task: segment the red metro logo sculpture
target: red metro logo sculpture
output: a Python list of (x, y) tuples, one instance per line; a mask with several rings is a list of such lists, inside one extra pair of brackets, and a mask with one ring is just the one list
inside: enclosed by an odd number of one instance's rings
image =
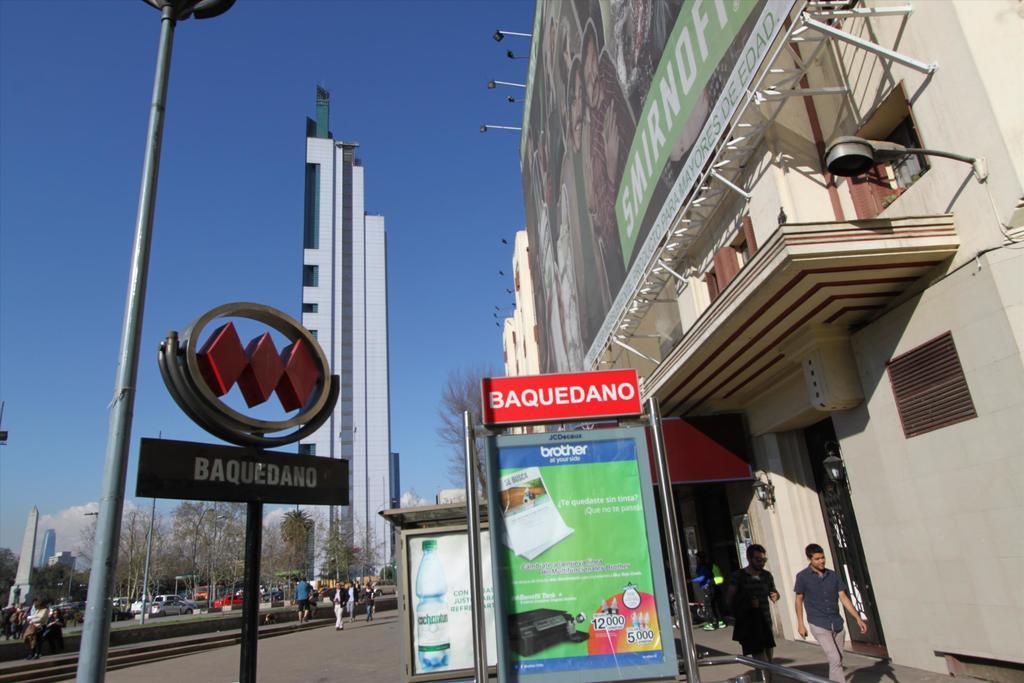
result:
[[(160, 345), (158, 360), (163, 379), (174, 400), (189, 417), (208, 432), (236, 445), (263, 448), (280, 446), (298, 441), (318, 429), (331, 414), (339, 393), (339, 377), (330, 374), (327, 359), (313, 335), (296, 320), (272, 307), (251, 303), (231, 303), (214, 308), (196, 320), (180, 334), (172, 330)], [(257, 336), (244, 347), (233, 323), (229, 321), (217, 327), (200, 346), (201, 334), (210, 323), (220, 318), (242, 318), (259, 322), (283, 335), (290, 342), (279, 354), (269, 331)], [(299, 413), (281, 420), (262, 420), (239, 412), (220, 400), (237, 384), (248, 408), (263, 404), (275, 394), (284, 411)]]

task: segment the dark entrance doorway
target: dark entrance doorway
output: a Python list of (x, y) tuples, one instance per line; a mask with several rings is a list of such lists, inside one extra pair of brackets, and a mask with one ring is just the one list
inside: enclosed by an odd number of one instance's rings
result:
[(844, 475), (840, 481), (834, 481), (827, 475), (823, 462), (830, 455), (840, 456), (838, 443), (831, 419), (826, 419), (804, 430), (804, 435), (824, 518), (834, 569), (844, 576), (849, 587), (851, 601), (868, 625), (868, 632), (862, 635), (849, 615), (845, 614), (849, 636), (854, 650), (881, 656), (887, 655), (884, 638), (847, 481)]

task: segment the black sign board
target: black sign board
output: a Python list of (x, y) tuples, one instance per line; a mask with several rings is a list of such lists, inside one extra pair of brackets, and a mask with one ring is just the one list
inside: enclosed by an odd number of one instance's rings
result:
[(346, 460), (282, 453), (249, 448), (170, 440), (142, 438), (136, 492), (139, 497), (240, 502), (335, 505), (349, 505), (348, 464)]

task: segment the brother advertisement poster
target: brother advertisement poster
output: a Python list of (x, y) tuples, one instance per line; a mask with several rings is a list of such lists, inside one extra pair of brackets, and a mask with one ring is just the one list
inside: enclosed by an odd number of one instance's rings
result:
[(487, 444), (489, 516), (492, 525), (491, 550), (497, 599), (495, 610), (500, 668), (512, 681), (619, 681), (675, 677), (677, 667), (667, 592), (643, 427), (492, 437)]

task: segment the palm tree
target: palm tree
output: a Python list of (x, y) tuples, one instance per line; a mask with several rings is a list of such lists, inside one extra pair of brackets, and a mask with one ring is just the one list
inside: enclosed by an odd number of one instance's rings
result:
[(298, 508), (285, 512), (280, 526), (281, 534), (285, 547), (285, 557), (289, 566), (301, 572), (304, 578), (308, 578), (311, 569), (309, 565), (309, 550), (310, 539), (315, 523), (309, 513)]

